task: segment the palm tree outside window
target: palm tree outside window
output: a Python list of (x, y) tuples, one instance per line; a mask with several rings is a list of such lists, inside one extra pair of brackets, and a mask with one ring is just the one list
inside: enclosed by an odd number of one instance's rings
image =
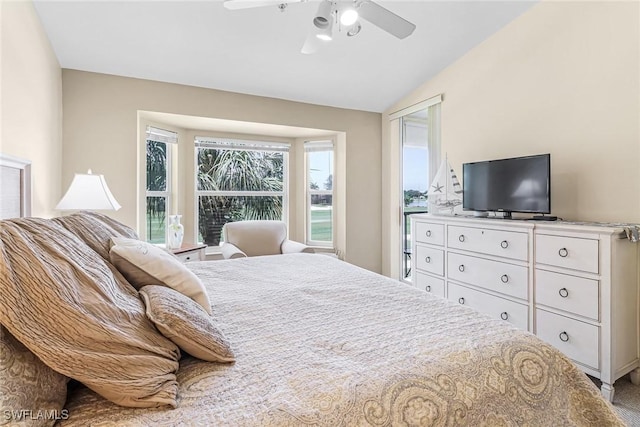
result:
[(166, 218), (171, 205), (172, 183), (171, 177), (172, 173), (172, 145), (178, 142), (177, 133), (165, 130), (147, 126), (146, 135), (146, 237), (148, 242), (161, 245), (166, 243)]
[(195, 137), (196, 201), (198, 240), (210, 246), (219, 246), (221, 242), (221, 230), (225, 223), (233, 221), (266, 219), (271, 220), (285, 220), (286, 208), (288, 200), (287, 183), (289, 144), (200, 137)]

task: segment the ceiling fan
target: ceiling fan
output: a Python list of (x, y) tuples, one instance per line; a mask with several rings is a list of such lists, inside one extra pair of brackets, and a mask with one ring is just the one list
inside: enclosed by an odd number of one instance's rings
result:
[[(357, 35), (363, 27), (359, 21), (360, 17), (365, 20), (400, 39), (404, 39), (413, 33), (417, 26), (385, 8), (370, 0), (354, 0), (344, 1), (322, 0), (312, 22), (309, 32), (301, 51), (304, 55), (314, 53), (333, 38), (334, 23), (339, 25), (339, 30), (344, 30), (349, 37)], [(280, 10), (284, 11), (289, 3), (297, 3), (304, 2), (308, 0), (225, 0), (224, 5), (226, 9), (234, 10), (276, 5)]]

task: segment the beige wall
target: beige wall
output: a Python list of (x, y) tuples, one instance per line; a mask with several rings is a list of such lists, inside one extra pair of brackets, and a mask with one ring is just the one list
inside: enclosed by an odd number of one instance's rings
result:
[(104, 174), (114, 195), (123, 207), (113, 217), (135, 227), (138, 186), (137, 171), (139, 154), (137, 148), (139, 110), (171, 113), (187, 115), (330, 130), (346, 133), (346, 260), (373, 271), (381, 271), (381, 157), (381, 114), (313, 105), (180, 85), (64, 69), (62, 73), (64, 118), (63, 170), (62, 181), (65, 186), (71, 181), (74, 172), (92, 168), (94, 172)]
[[(592, 221), (617, 221), (640, 222), (640, 2), (547, 2), (535, 6), (388, 110), (383, 116), (383, 159), (398, 149), (397, 135), (390, 126), (387, 114), (442, 93), (442, 153), (446, 153), (454, 168), (460, 175), (463, 162), (550, 152), (552, 160), (552, 213), (562, 218)], [(388, 206), (383, 215), (383, 230), (392, 230), (394, 221), (394, 205), (397, 212), (399, 183), (394, 165), (383, 163), (383, 206)], [(385, 233), (383, 240), (383, 272), (392, 272), (393, 233)]]
[(0, 1), (0, 48), (1, 52), (0, 79), (0, 152), (32, 161), (32, 215), (44, 217), (56, 216), (54, 208), (61, 196), (62, 102), (61, 69), (31, 2), (10, 2)]

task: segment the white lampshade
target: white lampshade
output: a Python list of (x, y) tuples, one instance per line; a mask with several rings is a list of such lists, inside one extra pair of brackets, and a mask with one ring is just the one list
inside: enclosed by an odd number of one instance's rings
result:
[(57, 205), (55, 210), (117, 210), (121, 208), (120, 204), (116, 200), (110, 191), (103, 175), (93, 175), (90, 169), (87, 174), (80, 174), (76, 173), (73, 180), (66, 193)]

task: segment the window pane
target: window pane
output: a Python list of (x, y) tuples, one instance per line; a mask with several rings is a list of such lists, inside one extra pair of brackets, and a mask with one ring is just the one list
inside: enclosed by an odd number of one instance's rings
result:
[(204, 148), (197, 148), (197, 189), (203, 191), (283, 191), (284, 166), (284, 153), (279, 152), (246, 151)]
[(165, 221), (166, 215), (166, 197), (146, 197), (147, 205), (147, 241), (154, 244), (162, 244), (166, 243)]
[(149, 140), (147, 140), (146, 147), (146, 151), (147, 187), (147, 191), (166, 191), (167, 179), (167, 144), (165, 143)]
[(219, 246), (221, 239), (221, 230), (225, 223), (234, 221), (247, 220), (282, 220), (283, 204), (283, 196), (246, 196), (236, 197), (214, 196), (199, 196), (198, 201), (199, 205), (198, 220), (199, 241), (205, 243), (210, 246)]
[(309, 182), (309, 188), (313, 190), (315, 189), (326, 190), (332, 190), (333, 172), (333, 151), (323, 151), (313, 152), (308, 152)]
[(427, 199), (426, 194), (429, 188), (429, 183), (428, 179), (429, 173), (429, 160), (428, 151), (426, 148), (406, 146), (403, 149), (403, 179), (404, 201), (404, 206), (408, 208), (427, 208)]
[(427, 211), (427, 193), (429, 189), (430, 163), (430, 149), (427, 110), (421, 110), (403, 118), (402, 165), (403, 193), (403, 218), (402, 229), (403, 251), (403, 273), (402, 278), (410, 280), (411, 276), (410, 261), (411, 254), (410, 223), (408, 215), (414, 213)]
[(311, 195), (311, 201), (310, 214), (311, 220), (310, 229), (311, 241), (332, 242), (332, 215), (333, 211), (332, 204), (332, 195)]

